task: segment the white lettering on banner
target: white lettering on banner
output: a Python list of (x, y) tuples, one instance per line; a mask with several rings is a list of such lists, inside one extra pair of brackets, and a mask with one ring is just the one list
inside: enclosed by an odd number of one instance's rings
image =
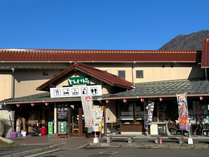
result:
[(71, 87), (55, 88), (50, 88), (50, 97), (53, 98), (70, 97), (79, 97), (83, 95), (98, 96), (102, 96), (102, 86), (100, 85), (96, 85), (94, 86), (78, 87)]
[(82, 108), (83, 108), (85, 123), (85, 127), (92, 127), (94, 126), (93, 119), (92, 106), (93, 104), (92, 97), (87, 95), (85, 96), (81, 96), (82, 104)]

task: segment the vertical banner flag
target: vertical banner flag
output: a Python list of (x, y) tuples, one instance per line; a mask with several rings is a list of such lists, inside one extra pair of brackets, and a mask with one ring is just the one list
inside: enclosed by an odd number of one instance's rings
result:
[(149, 127), (152, 123), (152, 120), (154, 108), (154, 102), (148, 101), (148, 105), (144, 108), (146, 108), (144, 116), (144, 125), (145, 129), (148, 129), (148, 125)]
[(187, 131), (189, 130), (188, 119), (188, 106), (187, 102), (186, 93), (182, 94), (178, 94), (176, 95), (177, 97), (178, 110), (179, 118), (179, 129), (182, 130), (187, 130)]
[(101, 132), (102, 130), (102, 126), (103, 112), (103, 106), (93, 105), (93, 110), (94, 124), (93, 130), (96, 132)]
[(82, 106), (84, 114), (85, 123), (85, 127), (93, 127), (94, 125), (93, 121), (93, 117), (92, 104), (93, 104), (92, 97), (87, 95), (83, 96), (81, 96), (82, 104)]

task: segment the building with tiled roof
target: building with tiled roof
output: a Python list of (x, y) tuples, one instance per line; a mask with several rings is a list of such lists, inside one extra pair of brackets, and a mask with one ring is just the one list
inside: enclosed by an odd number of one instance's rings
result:
[[(123, 134), (131, 133), (137, 135), (139, 135), (147, 131), (146, 120), (147, 105), (154, 104), (154, 110), (152, 114), (152, 124), (148, 123), (150, 134), (169, 134), (172, 132), (166, 132), (168, 119), (174, 121), (178, 119), (178, 109), (176, 99), (176, 94), (185, 93), (187, 94), (189, 109), (193, 115), (194, 120), (194, 104), (204, 108), (208, 101), (209, 92), (208, 75), (208, 58), (209, 48), (208, 39), (205, 39), (202, 51), (190, 50), (81, 50), (43, 49), (0, 49), (0, 85), (1, 87), (0, 92), (1, 108), (11, 110), (10, 115), (15, 122), (16, 119), (17, 115), (25, 118), (29, 125), (39, 120), (43, 129), (48, 127), (48, 122), (54, 121), (54, 133), (60, 134), (59, 122), (65, 121), (68, 125), (66, 134), (70, 136), (77, 135), (84, 135), (86, 131), (82, 117), (84, 111), (81, 102), (81, 95), (70, 95), (70, 93), (79, 94), (75, 89), (81, 89), (90, 90), (87, 92), (98, 92), (93, 88), (101, 89), (101, 93), (97, 95), (92, 95), (94, 105), (98, 105), (104, 107), (104, 120), (103, 133), (106, 134), (114, 131)], [(56, 97), (52, 97), (53, 91), (61, 95)], [(32, 130), (29, 126), (26, 131), (30, 134)], [(162, 123), (164, 129), (159, 130)], [(63, 93), (59, 93), (58, 90), (63, 91)], [(15, 129), (15, 123), (13, 128)]]

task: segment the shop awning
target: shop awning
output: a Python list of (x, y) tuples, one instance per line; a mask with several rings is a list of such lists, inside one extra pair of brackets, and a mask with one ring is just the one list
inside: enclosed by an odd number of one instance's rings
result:
[(176, 80), (160, 81), (141, 83), (135, 84), (135, 88), (131, 90), (125, 92), (117, 93), (117, 96), (120, 97), (137, 97), (137, 96), (146, 98), (147, 97), (176, 97), (176, 94), (183, 93), (187, 93), (188, 96), (209, 96), (209, 81), (207, 80), (195, 80), (179, 79), (181, 80)]
[[(108, 100), (127, 99), (144, 98), (148, 98), (165, 97), (169, 98), (170, 97), (176, 97), (176, 94), (183, 93), (187, 93), (188, 98), (189, 97), (202, 96), (209, 96), (209, 81), (205, 80), (189, 80), (183, 79), (179, 80), (160, 81), (141, 83), (135, 84), (135, 88), (127, 91), (114, 94), (107, 94), (99, 98), (95, 97), (94, 96), (94, 100)], [(34, 103), (55, 102), (66, 102), (81, 101), (79, 97), (71, 98), (50, 98), (50, 93), (48, 92), (44, 92), (46, 93), (32, 95), (28, 96), (11, 99), (7, 99), (3, 101), (1, 101), (1, 104), (5, 103), (8, 104), (14, 104), (23, 103), (21, 104)]]

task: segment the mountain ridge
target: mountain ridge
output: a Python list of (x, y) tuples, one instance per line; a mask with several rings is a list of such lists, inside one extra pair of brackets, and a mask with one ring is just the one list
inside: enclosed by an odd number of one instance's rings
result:
[(158, 49), (161, 50), (202, 50), (202, 47), (203, 41), (205, 38), (209, 38), (209, 30), (203, 30), (196, 32), (186, 35), (179, 35), (169, 41), (160, 48)]

